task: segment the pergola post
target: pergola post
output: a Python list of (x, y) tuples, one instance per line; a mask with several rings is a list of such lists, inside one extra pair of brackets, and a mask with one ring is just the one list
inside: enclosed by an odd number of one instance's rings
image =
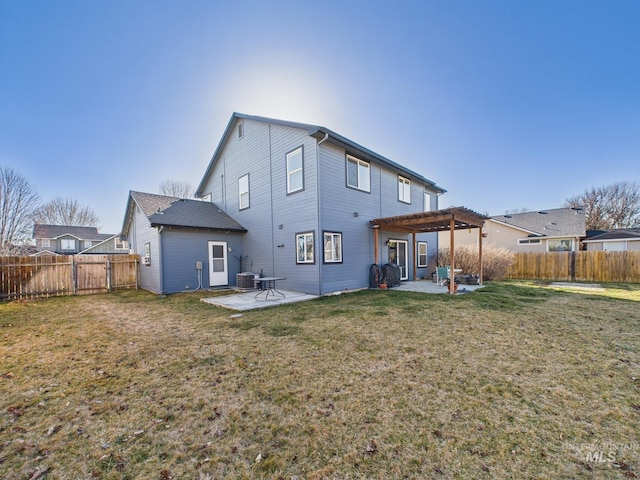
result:
[(379, 227), (376, 225), (373, 226), (374, 236), (374, 263), (377, 265), (379, 262)]
[(478, 244), (479, 250), (479, 285), (483, 285), (483, 248), (482, 250), (483, 242), (483, 228), (481, 225), (479, 228), (479, 240)]
[(455, 274), (454, 270), (455, 266), (455, 243), (454, 239), (455, 225), (455, 219), (451, 217), (450, 224), (450, 261), (449, 284), (449, 294), (454, 293), (455, 287)]
[(417, 264), (418, 266), (417, 257), (417, 251), (416, 232), (412, 233), (413, 253), (413, 280), (416, 281), (417, 279)]

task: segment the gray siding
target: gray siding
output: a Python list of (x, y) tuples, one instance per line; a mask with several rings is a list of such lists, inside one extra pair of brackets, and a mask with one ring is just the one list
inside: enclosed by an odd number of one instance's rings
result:
[(159, 241), (157, 229), (150, 226), (149, 220), (138, 207), (134, 205), (133, 219), (129, 231), (128, 241), (133, 252), (140, 255), (141, 259), (145, 254), (145, 244), (150, 242), (151, 258), (151, 266), (140, 264), (140, 286), (144, 289), (156, 293), (162, 293), (161, 283), (160, 256)]
[[(209, 262), (208, 241), (215, 241), (226, 242), (231, 251), (227, 252), (228, 264), (229, 285), (236, 286), (236, 275), (240, 270), (239, 259), (235, 258), (240, 256), (242, 248), (242, 235), (237, 233), (229, 233), (210, 231), (198, 231), (183, 229), (165, 229), (160, 234), (162, 243), (163, 259), (162, 263), (164, 283), (164, 293), (173, 293), (190, 290), (196, 290), (199, 286), (205, 289), (209, 288)], [(199, 284), (198, 273), (195, 267), (196, 261), (201, 261), (203, 265), (201, 284)]]

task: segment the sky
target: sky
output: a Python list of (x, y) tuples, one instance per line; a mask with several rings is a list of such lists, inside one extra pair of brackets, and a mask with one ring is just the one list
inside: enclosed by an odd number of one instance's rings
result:
[(233, 112), (324, 126), (422, 175), (448, 191), (439, 199), (439, 207), (463, 206), (485, 214), (498, 215), (518, 209), (538, 210), (562, 207), (566, 199), (591, 188), (623, 181), (640, 181), (640, 0), (472, 0), (370, 1), (245, 0), (241, 2), (210, 0), (0, 0), (0, 166), (17, 170), (47, 201), (57, 196), (74, 198), (99, 214), (101, 233), (119, 233), (129, 190), (158, 193), (161, 181), (174, 180), (197, 186)]

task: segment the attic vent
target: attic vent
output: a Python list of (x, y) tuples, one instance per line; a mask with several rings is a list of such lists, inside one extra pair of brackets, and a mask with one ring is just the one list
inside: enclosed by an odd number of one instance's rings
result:
[(512, 218), (512, 215), (504, 215), (505, 218)]
[(537, 213), (544, 215), (548, 214), (548, 212), (544, 211), (540, 211)]

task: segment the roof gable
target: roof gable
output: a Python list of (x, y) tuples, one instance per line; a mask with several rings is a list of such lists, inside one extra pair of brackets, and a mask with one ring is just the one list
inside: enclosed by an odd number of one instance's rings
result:
[(502, 223), (511, 226), (526, 230), (540, 236), (551, 237), (575, 236), (584, 237), (586, 234), (586, 223), (584, 210), (571, 208), (560, 208), (547, 210), (492, 216), (491, 219)]
[(447, 191), (438, 186), (434, 182), (415, 172), (346, 138), (331, 130), (321, 126), (287, 121), (264, 117), (247, 115), (234, 112), (231, 117), (216, 149), (195, 192), (195, 196), (202, 196), (204, 186), (215, 164), (223, 149), (226, 142), (234, 127), (236, 120), (243, 119), (278, 125), (305, 130), (317, 141), (326, 141), (345, 149), (348, 153), (366, 160), (379, 163), (424, 183), (440, 194)]
[(202, 229), (246, 232), (245, 228), (229, 216), (214, 203), (201, 201), (132, 191), (129, 195), (150, 221), (151, 226), (167, 226), (187, 228), (202, 228)]
[(66, 226), (60, 225), (34, 224), (33, 238), (54, 239), (67, 235), (72, 236), (80, 240), (103, 240), (113, 234), (102, 234), (98, 233), (97, 227)]

